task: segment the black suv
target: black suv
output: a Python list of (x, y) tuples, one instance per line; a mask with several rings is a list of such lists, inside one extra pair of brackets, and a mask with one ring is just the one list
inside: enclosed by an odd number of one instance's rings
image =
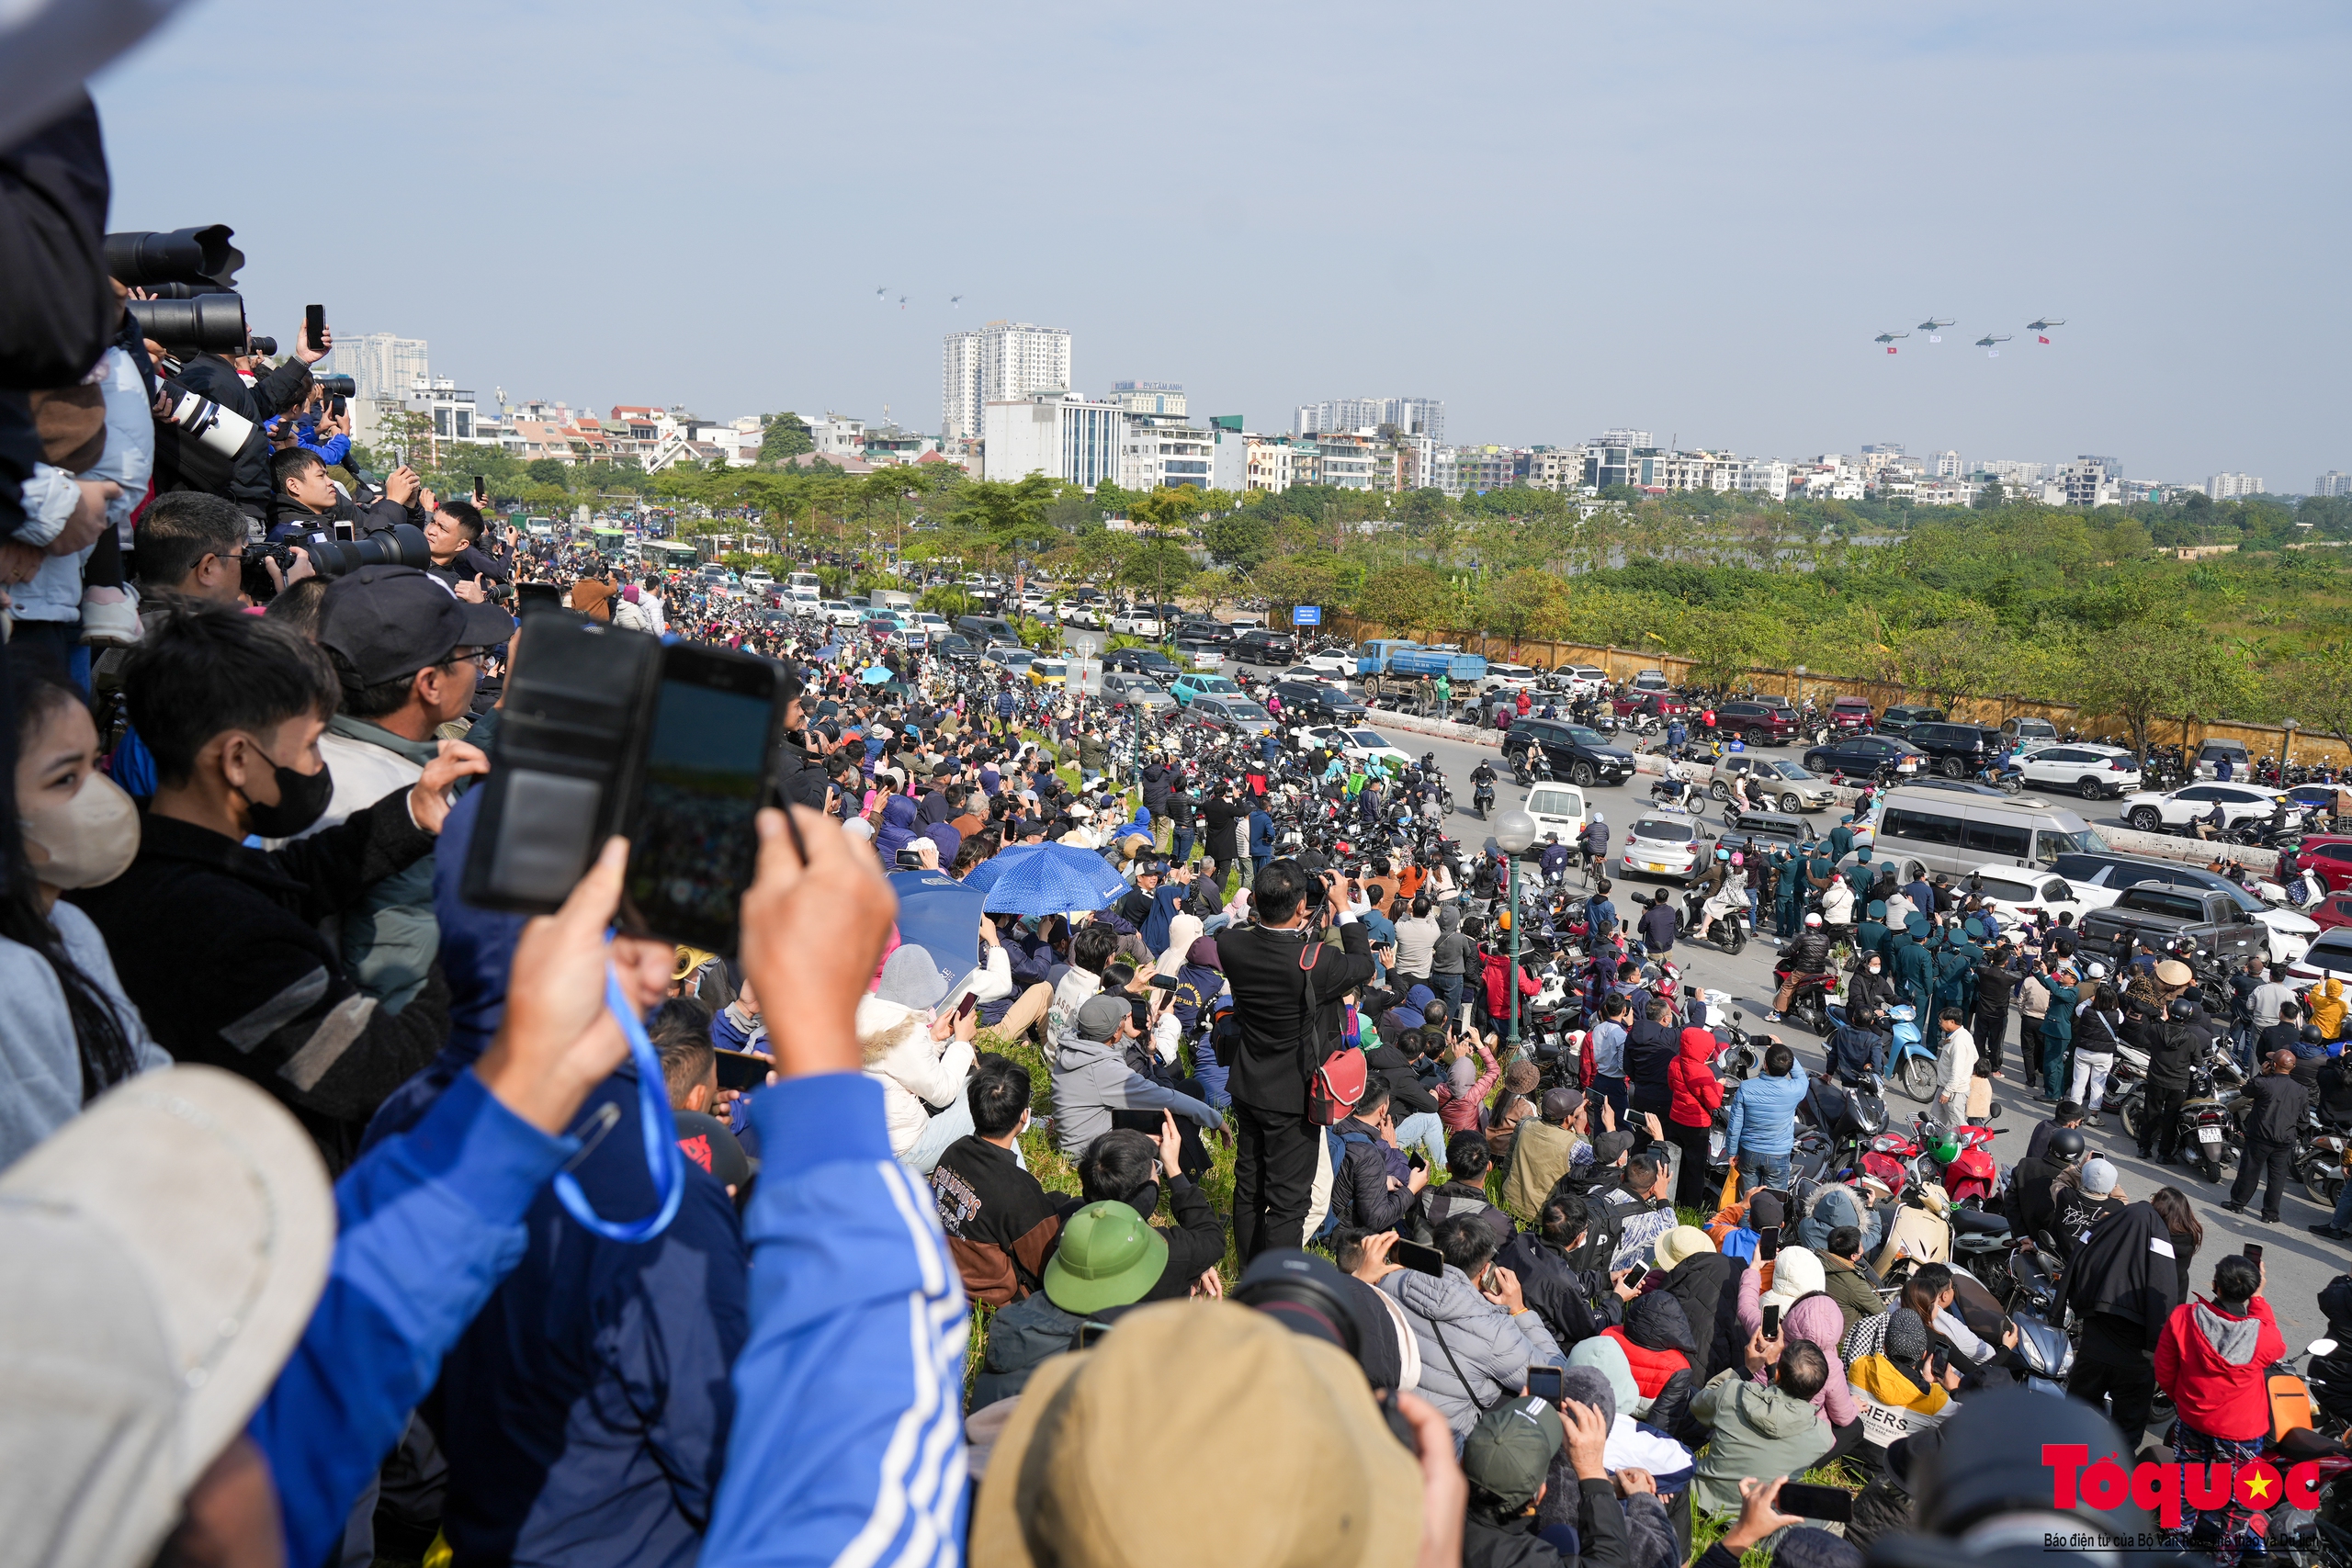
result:
[(1180, 644), (1223, 647), (1234, 642), (1236, 634), (1231, 626), (1212, 618), (1188, 617), (1177, 619), (1172, 629), (1172, 639)]
[(1512, 722), (1500, 746), (1505, 761), (1514, 762), (1532, 747), (1542, 746), (1552, 775), (1580, 786), (1620, 784), (1634, 773), (1634, 759), (1629, 752), (1612, 748), (1602, 736), (1585, 727), (1561, 720), (1521, 718)]
[(1904, 734), (1905, 739), (1929, 758), (1925, 766), (1951, 779), (1969, 775), (1989, 763), (1999, 750), (2002, 738), (1997, 730), (1977, 725), (1914, 721)]
[(1347, 722), (1363, 719), (1367, 712), (1365, 705), (1340, 690), (1306, 681), (1277, 681), (1272, 684), (1271, 694), (1281, 701), (1283, 716), (1286, 718), (1295, 716), (1300, 721), (1328, 722)]
[(1112, 652), (1104, 661), (1106, 671), (1126, 671), (1149, 676), (1158, 681), (1166, 682), (1183, 672), (1182, 668), (1158, 649), (1147, 647), (1131, 647)]
[(932, 650), (940, 657), (952, 662), (978, 664), (983, 650), (981, 647), (960, 634), (951, 633), (939, 637)]
[(1898, 705), (1887, 707), (1873, 728), (1879, 732), (1900, 735), (1907, 734), (1914, 725), (1923, 723), (1941, 723), (1947, 718), (1943, 710), (1925, 706)]
[(1295, 639), (1290, 635), (1261, 628), (1254, 628), (1237, 637), (1231, 647), (1231, 657), (1239, 662), (1261, 665), (1285, 665), (1295, 661), (1298, 656)]

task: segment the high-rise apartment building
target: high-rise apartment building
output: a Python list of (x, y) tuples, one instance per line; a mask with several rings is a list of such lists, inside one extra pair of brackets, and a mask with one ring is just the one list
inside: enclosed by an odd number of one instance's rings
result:
[(2330, 470), (2315, 479), (2312, 495), (2322, 497), (2352, 496), (2352, 474), (2346, 474), (2335, 470)]
[(1933, 476), (1939, 479), (1957, 479), (1964, 476), (1968, 470), (1959, 453), (1955, 450), (1947, 449), (1933, 456), (1931, 465)]
[(1294, 432), (1300, 436), (1394, 426), (1398, 434), (1424, 434), (1442, 446), (1445, 440), (1443, 400), (1422, 398), (1334, 399), (1298, 406)]
[(1023, 400), (1042, 392), (1069, 390), (1072, 386), (1070, 333), (1064, 330), (999, 320), (976, 330), (948, 334), (944, 339), (943, 359), (943, 440), (962, 441), (981, 436), (989, 403)]
[(1187, 415), (1187, 398), (1182, 384), (1130, 380), (1113, 382), (1107, 400), (1137, 414), (1173, 416), (1181, 420)]
[(2244, 473), (2221, 472), (2208, 477), (2206, 493), (2213, 501), (2235, 500), (2265, 493), (2265, 480), (2260, 477)]
[(430, 382), (426, 340), (403, 338), (385, 332), (339, 339), (322, 371), (349, 375), (354, 378), (357, 400), (404, 400), (417, 382)]

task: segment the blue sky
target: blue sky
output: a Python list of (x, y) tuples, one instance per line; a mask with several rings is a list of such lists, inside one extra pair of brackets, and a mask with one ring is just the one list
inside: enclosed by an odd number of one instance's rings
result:
[[(1917, 15), (1866, 5), (1101, 6), (460, 4), (399, 0), (367, 7), (192, 0), (176, 22), (100, 79), (121, 229), (227, 220), (238, 230), (252, 313), (284, 338), (316, 299), (338, 327), (427, 337), (435, 371), (519, 397), (687, 405), (707, 416), (823, 408), (936, 429), (941, 334), (1001, 316), (1069, 328), (1081, 389), (1128, 378), (1184, 382), (1195, 414), (1234, 412), (1279, 430), (1298, 400), (1376, 394), (1443, 397), (1454, 440), (1573, 443), (1616, 423), (1744, 452), (1797, 457), (1885, 439), (1979, 457), (2120, 457), (2133, 476), (2185, 480), (2237, 468), (2290, 491), (2352, 461), (2343, 378), (2352, 331), (2340, 263), (2352, 224), (2352, 11), (2325, 5), (1973, 5)], [(1916, 333), (1890, 357), (1870, 339), (1933, 315), (1958, 319), (1935, 346)], [(239, 137), (198, 138), (241, 81), (250, 87)], [(2068, 319), (2045, 348), (2022, 325), (2041, 313)], [(1988, 331), (2016, 333), (1996, 359), (1969, 344)]]

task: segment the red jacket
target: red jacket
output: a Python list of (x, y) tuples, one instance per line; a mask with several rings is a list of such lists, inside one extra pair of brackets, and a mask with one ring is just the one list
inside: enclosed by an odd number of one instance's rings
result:
[[(1483, 954), (1483, 980), (1487, 1011), (1492, 1018), (1500, 1019), (1509, 1016), (1510, 1003), (1507, 987), (1511, 965), (1508, 952), (1490, 952)], [(1521, 995), (1531, 996), (1537, 994), (1541, 987), (1533, 978), (1521, 970), (1520, 976)]]
[(2175, 1309), (2162, 1331), (2154, 1357), (2154, 1380), (2173, 1397), (2179, 1418), (2197, 1432), (2242, 1441), (2267, 1437), (2272, 1426), (2266, 1380), (2270, 1365), (2285, 1354), (2287, 1346), (2276, 1326), (2270, 1306), (2259, 1294), (2251, 1301), (2246, 1317), (2233, 1317), (2201, 1296)]
[(1668, 1069), (1668, 1080), (1672, 1095), (1669, 1118), (1675, 1124), (1692, 1128), (1711, 1126), (1713, 1113), (1724, 1102), (1723, 1089), (1710, 1064), (1719, 1043), (1707, 1030), (1686, 1027), (1680, 1033), (1679, 1054)]
[(1638, 1389), (1645, 1398), (1655, 1398), (1676, 1373), (1690, 1369), (1689, 1359), (1679, 1350), (1670, 1349), (1653, 1350), (1633, 1342), (1620, 1326), (1611, 1326), (1601, 1332), (1615, 1340), (1626, 1357)]

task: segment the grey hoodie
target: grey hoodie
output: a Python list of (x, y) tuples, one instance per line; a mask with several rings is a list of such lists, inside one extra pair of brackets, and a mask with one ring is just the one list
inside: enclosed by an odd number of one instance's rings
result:
[(1457, 1438), (1466, 1436), (1486, 1408), (1523, 1389), (1529, 1364), (1562, 1365), (1566, 1360), (1538, 1314), (1532, 1309), (1514, 1314), (1483, 1297), (1460, 1269), (1448, 1265), (1440, 1278), (1403, 1269), (1382, 1277), (1377, 1286), (1403, 1307), (1419, 1346), (1421, 1364), (1418, 1392), (1443, 1413)]
[(1441, 905), (1436, 915), (1440, 933), (1433, 946), (1430, 972), (1433, 975), (1468, 975), (1476, 961), (1476, 942), (1460, 932), (1460, 914), (1453, 904)]
[(1109, 1043), (1082, 1038), (1072, 1027), (1053, 1032), (1050, 1064), (1056, 1120), (1056, 1145), (1066, 1155), (1076, 1157), (1100, 1134), (1111, 1129), (1114, 1110), (1156, 1111), (1165, 1109), (1207, 1128), (1222, 1127), (1222, 1114), (1207, 1105), (1131, 1072), (1120, 1050)]

